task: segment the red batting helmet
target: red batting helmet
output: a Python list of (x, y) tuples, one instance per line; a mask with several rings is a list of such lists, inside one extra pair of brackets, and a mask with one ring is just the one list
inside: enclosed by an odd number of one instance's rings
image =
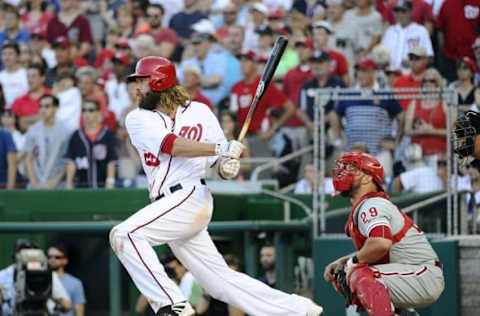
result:
[(150, 78), (149, 84), (150, 88), (153, 92), (160, 92), (169, 88), (173, 87), (177, 84), (175, 67), (173, 63), (167, 59), (162, 57), (152, 56), (148, 56), (140, 59), (136, 64), (135, 73), (134, 73), (127, 77), (127, 81), (134, 80), (138, 78)]
[(381, 189), (384, 182), (384, 171), (383, 167), (377, 159), (370, 155), (365, 153), (350, 152), (342, 155), (336, 160), (336, 166), (333, 171), (333, 184), (336, 191), (342, 192), (349, 191), (352, 186), (356, 168), (371, 176), (373, 180)]

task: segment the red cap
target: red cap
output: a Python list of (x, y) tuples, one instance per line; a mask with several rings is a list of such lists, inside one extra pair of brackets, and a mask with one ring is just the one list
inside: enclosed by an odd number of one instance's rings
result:
[(124, 37), (119, 37), (115, 42), (115, 47), (120, 48), (127, 48), (131, 47), (129, 45), (128, 38)]
[(475, 62), (469, 57), (465, 56), (459, 60), (459, 64), (462, 63), (466, 65), (472, 72), (472, 73), (476, 73), (477, 71), (477, 66)]
[(32, 38), (34, 36), (44, 38), (46, 38), (46, 32), (45, 28), (43, 28), (39, 26), (37, 26), (32, 30), (31, 34)]
[(281, 9), (275, 9), (271, 11), (270, 11), (268, 15), (268, 18), (276, 19), (280, 19), (285, 17), (285, 12)]
[(304, 38), (297, 40), (295, 43), (295, 45), (304, 45), (304, 46), (313, 50), (314, 48), (314, 43), (312, 39), (310, 38)]
[(372, 59), (368, 58), (363, 58), (365, 59), (361, 59), (356, 65), (356, 68), (359, 70), (375, 70), (377, 69), (377, 65), (376, 64)]
[(70, 43), (67, 37), (63, 36), (56, 38), (52, 46), (55, 48), (60, 47), (65, 49), (70, 47)]
[(127, 65), (131, 64), (132, 61), (128, 53), (116, 52), (112, 59), (113, 62), (117, 61), (121, 63), (122, 64)]
[(244, 58), (250, 60), (255, 61), (257, 60), (257, 56), (255, 52), (252, 50), (247, 50), (249, 51), (245, 51), (241, 53), (240, 52), (239, 59), (240, 59)]

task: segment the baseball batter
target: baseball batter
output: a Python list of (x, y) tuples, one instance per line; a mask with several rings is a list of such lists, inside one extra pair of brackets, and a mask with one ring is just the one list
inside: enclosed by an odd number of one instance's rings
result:
[(137, 81), (137, 92), (141, 100), (138, 109), (129, 113), (125, 123), (131, 142), (140, 155), (149, 184), (151, 203), (112, 229), (110, 233), (110, 244), (138, 288), (147, 299), (157, 315), (176, 315), (187, 316), (194, 315), (194, 311), (176, 284), (168, 278), (152, 247), (167, 243), (175, 255), (195, 277), (207, 293), (218, 299), (241, 309), (250, 315), (266, 316), (283, 315), (316, 316), (322, 314), (322, 308), (305, 298), (275, 290), (252, 278), (229, 268), (211, 240), (207, 228), (212, 215), (213, 199), (203, 179), (206, 165), (214, 165), (221, 177), (229, 179), (237, 175), (240, 167), (239, 158), (244, 146), (235, 140), (227, 142), (217, 119), (205, 104), (190, 101), (183, 87), (177, 85), (175, 66), (166, 58), (149, 56), (139, 60), (134, 73), (128, 79)]
[(412, 219), (398, 209), (383, 191), (384, 170), (380, 163), (372, 156), (362, 153), (346, 153), (338, 158), (333, 173), (334, 188), (344, 196), (350, 197), (353, 206), (345, 228), (348, 236), (352, 239), (357, 252), (334, 261), (325, 268), (324, 277), (326, 281), (333, 282), (337, 289), (343, 288), (335, 279), (336, 272), (343, 268), (346, 273), (346, 279), (352, 298), (350, 302), (366, 310), (369, 315), (381, 316), (394, 315), (392, 305), (397, 308), (412, 308), (428, 306), (436, 301), (444, 289), (444, 281), (442, 267), (436, 254), (424, 234)]

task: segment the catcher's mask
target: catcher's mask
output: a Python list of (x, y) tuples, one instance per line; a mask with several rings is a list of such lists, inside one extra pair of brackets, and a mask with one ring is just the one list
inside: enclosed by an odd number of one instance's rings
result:
[(454, 151), (460, 158), (464, 158), (474, 153), (475, 137), (477, 134), (477, 129), (474, 124), (480, 122), (480, 113), (472, 111), (468, 111), (459, 116), (455, 123), (453, 138), (453, 143)]
[(366, 153), (350, 152), (351, 153), (346, 153), (336, 159), (336, 165), (332, 172), (333, 176), (333, 183), (335, 190), (341, 193), (351, 191), (355, 175), (360, 171), (361, 171), (371, 176), (373, 181), (377, 185), (380, 190), (383, 190), (384, 175), (384, 171), (382, 166), (378, 160), (372, 156)]

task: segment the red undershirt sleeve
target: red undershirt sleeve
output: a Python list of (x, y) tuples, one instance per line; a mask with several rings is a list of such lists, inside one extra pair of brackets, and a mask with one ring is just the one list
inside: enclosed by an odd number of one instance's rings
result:
[(391, 230), (388, 226), (384, 225), (379, 225), (371, 229), (368, 237), (378, 237), (388, 239), (393, 241), (393, 237), (391, 231)]
[(177, 137), (175, 134), (171, 133), (165, 136), (161, 145), (160, 150), (163, 153), (171, 155), (174, 143), (177, 138)]

